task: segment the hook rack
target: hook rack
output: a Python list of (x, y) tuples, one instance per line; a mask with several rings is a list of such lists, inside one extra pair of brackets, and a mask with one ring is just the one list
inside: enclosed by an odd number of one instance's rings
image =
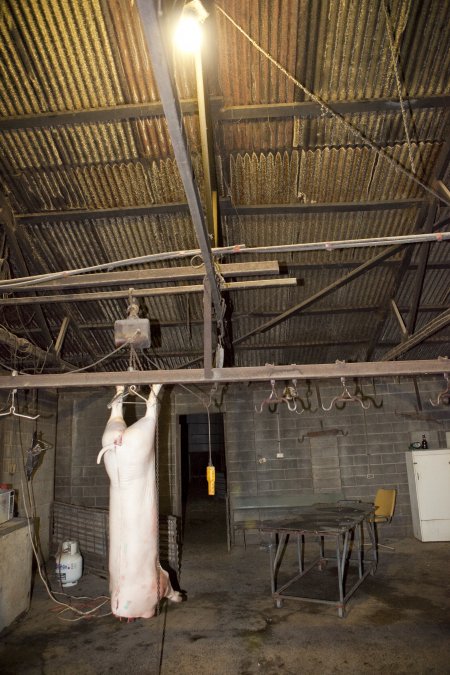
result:
[(271, 391), (269, 396), (262, 401), (259, 409), (255, 405), (255, 411), (260, 414), (263, 412), (264, 407), (284, 403), (286, 404), (290, 412), (294, 412), (299, 415), (303, 413), (305, 409), (301, 403), (301, 410), (298, 412), (298, 403), (300, 399), (297, 389), (297, 379), (292, 379), (292, 386), (286, 386), (280, 396), (275, 385), (275, 379), (270, 380), (271, 386)]
[(345, 377), (341, 377), (340, 379), (343, 387), (343, 391), (332, 399), (329, 406), (327, 407), (322, 404), (322, 409), (325, 411), (330, 411), (335, 404), (341, 402), (345, 403), (350, 402), (358, 402), (365, 411), (370, 407), (370, 402), (365, 406), (363, 399), (359, 396), (351, 394), (346, 386), (346, 382)]
[[(4, 416), (11, 415), (22, 418), (33, 420), (35, 420), (40, 417), (40, 413), (34, 416), (23, 414), (16, 412), (15, 402), (15, 398), (17, 393), (17, 389), (16, 388), (11, 391), (11, 404), (8, 410), (0, 412), (0, 417)], [(18, 372), (14, 370), (12, 373), (13, 376), (17, 376)]]
[(445, 389), (438, 393), (436, 400), (434, 401), (430, 398), (429, 400), (432, 406), (437, 407), (442, 404), (443, 397), (450, 400), (450, 373), (443, 373), (444, 378), (446, 382), (446, 386)]

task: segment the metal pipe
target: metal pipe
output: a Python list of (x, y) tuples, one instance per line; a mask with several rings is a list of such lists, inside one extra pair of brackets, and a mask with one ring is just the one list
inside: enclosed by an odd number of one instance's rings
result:
[(361, 239), (337, 240), (326, 242), (302, 243), (286, 245), (261, 247), (246, 247), (242, 252), (248, 254), (298, 252), (325, 250), (329, 251), (339, 249), (353, 248), (370, 247), (410, 244), (428, 242), (438, 242), (450, 240), (450, 232), (434, 232), (436, 233), (417, 234)]

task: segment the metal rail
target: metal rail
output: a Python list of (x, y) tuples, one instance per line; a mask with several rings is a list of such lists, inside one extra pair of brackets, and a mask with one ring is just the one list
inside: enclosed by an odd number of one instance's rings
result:
[(203, 384), (245, 382), (268, 382), (272, 379), (279, 380), (331, 379), (344, 377), (385, 377), (442, 374), (442, 359), (430, 360), (325, 364), (315, 364), (280, 366), (268, 364), (264, 366), (250, 367), (213, 368), (208, 376), (203, 369), (154, 370), (130, 372), (126, 371), (116, 372), (74, 373), (42, 374), (38, 375), (20, 374), (16, 376), (0, 376), (0, 390), (8, 389), (94, 387), (132, 384), (136, 385), (160, 383), (165, 385), (188, 384)]

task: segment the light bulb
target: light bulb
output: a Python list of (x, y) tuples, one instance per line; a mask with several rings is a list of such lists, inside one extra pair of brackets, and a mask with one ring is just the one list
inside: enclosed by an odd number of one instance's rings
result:
[(202, 40), (202, 28), (197, 18), (193, 13), (187, 12), (183, 12), (175, 31), (174, 38), (177, 48), (186, 53), (192, 53), (196, 52), (200, 49)]

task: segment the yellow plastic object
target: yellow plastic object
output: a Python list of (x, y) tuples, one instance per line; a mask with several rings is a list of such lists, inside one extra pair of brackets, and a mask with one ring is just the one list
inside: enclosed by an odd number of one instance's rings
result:
[(206, 476), (208, 484), (208, 495), (210, 496), (215, 495), (215, 467), (211, 465), (208, 465), (207, 468), (206, 472)]

